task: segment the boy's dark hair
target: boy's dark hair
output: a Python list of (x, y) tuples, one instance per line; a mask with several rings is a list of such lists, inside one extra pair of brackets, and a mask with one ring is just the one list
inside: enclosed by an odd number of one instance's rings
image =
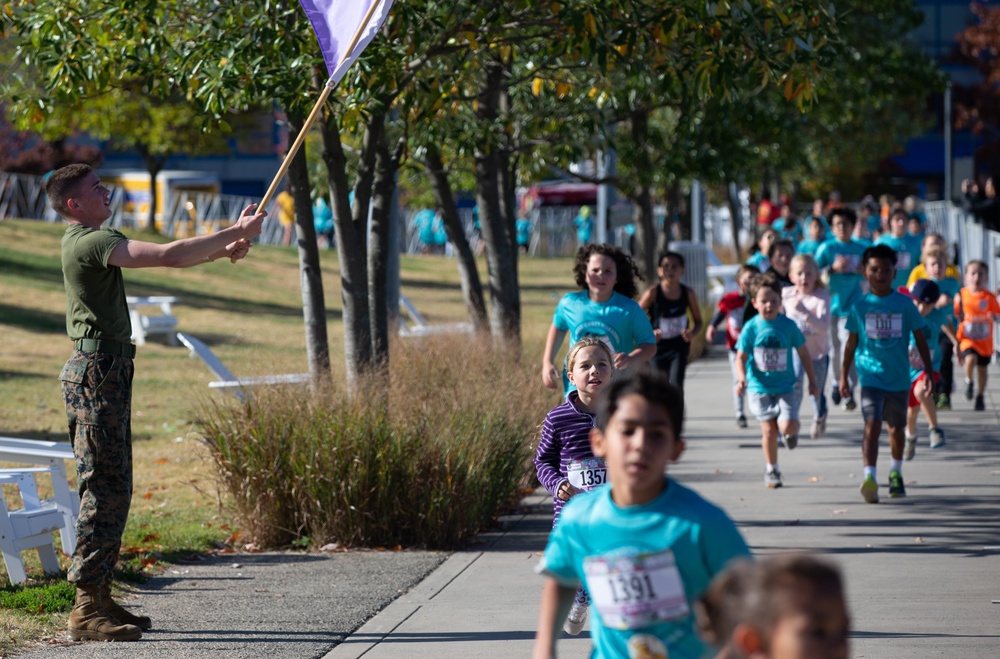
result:
[(586, 289), (586, 279), (587, 265), (591, 257), (596, 253), (610, 258), (616, 263), (617, 280), (613, 290), (631, 299), (635, 298), (638, 293), (637, 281), (643, 280), (638, 268), (631, 258), (619, 248), (606, 244), (596, 244), (592, 243), (580, 247), (576, 255), (574, 270), (576, 284), (582, 289)]
[(667, 413), (675, 438), (679, 440), (682, 435), (684, 408), (683, 395), (680, 389), (671, 384), (664, 374), (656, 372), (640, 372), (613, 382), (607, 390), (606, 394), (599, 399), (597, 409), (597, 427), (602, 431), (606, 430), (610, 419), (618, 409), (620, 401), (627, 396), (636, 394), (651, 402), (662, 406)]
[(782, 289), (780, 281), (775, 273), (769, 271), (753, 279), (750, 286), (750, 293), (751, 299), (755, 299), (759, 291), (763, 288), (769, 288), (775, 292), (780, 298), (782, 294)]
[(788, 239), (780, 239), (773, 242), (769, 247), (766, 256), (770, 259), (778, 247), (787, 247), (792, 253), (794, 256), (795, 250), (794, 243)]
[(668, 258), (676, 259), (682, 269), (686, 267), (685, 259), (683, 255), (679, 253), (672, 251), (667, 250), (661, 253), (657, 261), (658, 265), (662, 265), (663, 261)]
[(831, 210), (829, 220), (831, 225), (835, 217), (840, 216), (849, 224), (853, 227), (857, 221), (857, 217), (853, 210), (845, 207), (841, 207)]
[(743, 264), (737, 271), (736, 276), (737, 279), (744, 274), (748, 272), (754, 275), (760, 275), (760, 269), (756, 266), (747, 264)]
[(987, 274), (989, 271), (989, 266), (984, 260), (975, 259), (967, 262), (965, 269), (967, 273), (971, 266), (977, 266), (982, 268)]
[(886, 244), (878, 244), (869, 247), (863, 252), (861, 262), (863, 267), (867, 266), (869, 259), (889, 260), (895, 268), (897, 261), (897, 252)]
[(51, 172), (45, 179), (44, 188), (49, 204), (58, 213), (63, 214), (69, 211), (66, 203), (76, 185), (94, 170), (88, 165), (84, 164), (72, 164)]

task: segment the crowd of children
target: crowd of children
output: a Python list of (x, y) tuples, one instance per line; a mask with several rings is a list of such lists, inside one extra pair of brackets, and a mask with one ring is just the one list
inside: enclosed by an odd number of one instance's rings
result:
[[(565, 401), (546, 415), (535, 459), (538, 479), (553, 497), (553, 530), (537, 571), (546, 576), (533, 657), (553, 657), (559, 629), (579, 634), (593, 606), (594, 657), (704, 657), (710, 645), (718, 659), (744, 657), (846, 657), (849, 622), (841, 576), (835, 567), (806, 555), (792, 555), (751, 562), (745, 540), (723, 511), (667, 476), (668, 466), (683, 454), (684, 378), (691, 342), (703, 326), (695, 293), (681, 282), (686, 262), (681, 254), (665, 251), (658, 261), (658, 281), (638, 296), (638, 270), (626, 254), (610, 246), (584, 245), (579, 249), (575, 271), (581, 291), (565, 295), (556, 310), (543, 357), (543, 382), (556, 389), (560, 375), (553, 360), (567, 332), (571, 342), (563, 370)], [(981, 410), (1000, 304), (987, 286), (987, 264), (969, 261), (961, 284), (941, 235), (923, 233), (923, 218), (911, 208), (881, 208), (872, 201), (861, 205), (861, 216), (841, 205), (824, 217), (821, 204), (801, 223), (785, 205), (771, 227), (760, 227), (757, 251), (735, 274), (737, 290), (724, 294), (705, 330), (710, 343), (723, 325), (733, 377), (733, 405), (738, 427), (746, 428), (748, 410), (760, 423), (766, 487), (783, 487), (777, 448), (795, 449), (800, 439), (799, 409), (807, 392), (812, 401), (811, 439), (823, 437), (829, 410), (825, 390), (831, 374), (830, 400), (849, 412), (861, 407), (863, 472), (861, 495), (869, 504), (880, 501), (876, 467), (883, 424), (887, 427), (891, 455), (888, 480), (889, 497), (906, 496), (901, 464), (916, 455), (918, 412), (927, 417), (930, 449), (947, 444), (937, 411), (951, 408), (952, 354), (958, 355), (965, 374), (965, 395)]]

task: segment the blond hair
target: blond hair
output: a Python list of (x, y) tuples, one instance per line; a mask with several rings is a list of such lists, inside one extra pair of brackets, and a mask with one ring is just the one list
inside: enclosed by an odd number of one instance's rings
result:
[(566, 363), (567, 373), (572, 372), (574, 367), (577, 355), (583, 348), (597, 346), (603, 350), (608, 358), (609, 364), (614, 365), (614, 357), (611, 349), (607, 343), (599, 337), (593, 336), (585, 336), (576, 342), (569, 350), (567, 354)]
[(796, 254), (792, 259), (790, 263), (789, 270), (797, 263), (804, 264), (812, 268), (813, 272), (817, 274), (815, 286), (817, 288), (825, 288), (825, 287), (820, 277), (820, 270), (813, 256), (808, 254)]

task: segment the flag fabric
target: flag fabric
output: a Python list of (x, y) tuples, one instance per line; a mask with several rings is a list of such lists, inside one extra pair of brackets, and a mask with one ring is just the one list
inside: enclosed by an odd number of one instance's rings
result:
[[(299, 0), (313, 28), (322, 51), (333, 84), (337, 84), (366, 46), (372, 41), (389, 13), (393, 0)], [(362, 25), (369, 10), (373, 4), (379, 4), (369, 20), (352, 52), (344, 56), (354, 36)]]

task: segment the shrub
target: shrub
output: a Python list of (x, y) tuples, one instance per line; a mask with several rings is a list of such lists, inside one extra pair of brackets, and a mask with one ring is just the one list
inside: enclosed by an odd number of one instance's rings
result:
[(507, 505), (517, 500), (533, 472), (530, 459), (537, 431), (553, 401), (532, 370), (505, 353), (472, 339), (451, 336), (396, 343), (393, 347), (388, 383), (370, 384), (351, 400), (342, 390), (308, 393), (304, 388), (255, 390), (246, 404), (218, 404), (207, 412), (201, 426), (224, 488), (231, 496), (241, 523), (254, 542), (269, 547), (292, 544), (337, 542), (345, 546), (389, 546), (456, 547), (488, 526)]

